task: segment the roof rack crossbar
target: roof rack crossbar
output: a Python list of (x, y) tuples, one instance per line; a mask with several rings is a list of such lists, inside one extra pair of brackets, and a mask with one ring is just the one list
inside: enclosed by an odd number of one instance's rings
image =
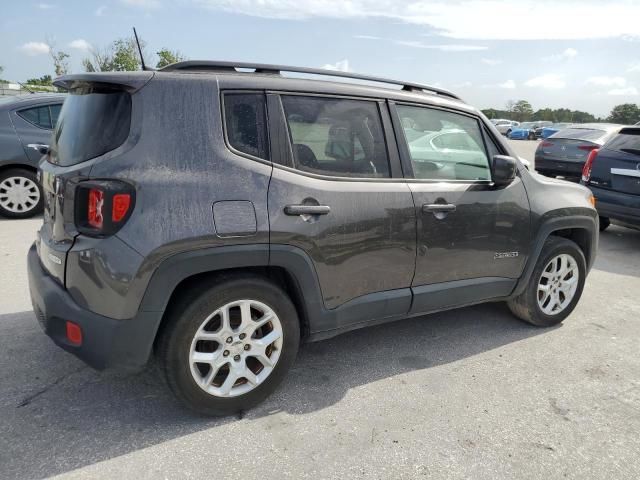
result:
[(253, 70), (257, 73), (275, 74), (277, 75), (282, 72), (286, 72), (346, 78), (371, 82), (398, 85), (405, 91), (420, 91), (432, 93), (455, 99), (460, 101), (460, 97), (447, 90), (427, 85), (384, 78), (341, 71), (304, 67), (298, 67), (255, 63), (220, 61), (204, 61), (190, 60), (171, 64), (159, 70), (164, 72), (175, 71), (203, 70), (222, 71), (238, 71), (238, 69), (246, 69)]

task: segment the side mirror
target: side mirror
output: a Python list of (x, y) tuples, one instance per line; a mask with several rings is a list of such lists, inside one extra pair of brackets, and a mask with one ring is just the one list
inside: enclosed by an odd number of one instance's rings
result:
[(496, 155), (492, 157), (493, 167), (493, 181), (496, 186), (505, 186), (510, 184), (515, 179), (516, 173), (516, 161), (513, 157), (501, 155)]

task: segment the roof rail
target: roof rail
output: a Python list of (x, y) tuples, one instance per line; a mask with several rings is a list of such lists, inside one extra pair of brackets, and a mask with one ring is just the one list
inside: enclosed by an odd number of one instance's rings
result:
[(395, 80), (385, 78), (340, 71), (315, 68), (241, 62), (217, 61), (206, 61), (191, 60), (174, 63), (158, 70), (166, 72), (172, 71), (207, 70), (225, 72), (238, 72), (238, 69), (250, 69), (255, 71), (255, 73), (263, 73), (279, 75), (282, 72), (287, 72), (348, 78), (379, 83), (383, 83), (402, 86), (402, 90), (409, 91), (427, 92), (444, 96), (458, 100), (462, 100), (458, 96), (447, 90), (421, 84)]

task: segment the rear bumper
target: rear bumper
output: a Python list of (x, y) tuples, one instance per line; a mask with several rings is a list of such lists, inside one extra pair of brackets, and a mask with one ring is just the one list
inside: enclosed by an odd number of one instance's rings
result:
[(584, 162), (581, 161), (577, 162), (558, 160), (551, 160), (544, 157), (535, 156), (535, 170), (541, 172), (550, 173), (562, 176), (581, 177)]
[[(100, 370), (107, 368), (137, 369), (145, 365), (150, 355), (158, 323), (158, 312), (140, 312), (136, 317), (126, 320), (117, 320), (96, 314), (78, 306), (64, 288), (58, 283), (43, 269), (34, 244), (30, 249), (28, 255), (28, 276), (31, 299), (35, 314), (44, 331), (60, 347), (72, 353), (92, 367)], [(78, 346), (69, 342), (66, 337), (66, 323), (68, 319), (81, 327), (83, 339), (82, 344)]]
[(593, 194), (596, 199), (596, 208), (600, 216), (605, 217), (640, 228), (640, 196), (599, 188), (588, 185)]

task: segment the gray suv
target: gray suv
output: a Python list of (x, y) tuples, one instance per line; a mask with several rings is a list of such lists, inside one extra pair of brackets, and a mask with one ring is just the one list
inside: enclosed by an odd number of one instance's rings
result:
[[(358, 328), (482, 302), (507, 302), (516, 316), (538, 327), (559, 324), (576, 307), (598, 246), (598, 216), (587, 188), (528, 172), (485, 116), (450, 92), (426, 86), (346, 73), (270, 65), (188, 60), (154, 72), (77, 74), (61, 77), (55, 83), (69, 90), (48, 154), (40, 165), (45, 196), (44, 223), (28, 255), (29, 279), (33, 308), (46, 333), (59, 345), (97, 369), (142, 367), (155, 351), (171, 389), (185, 405), (203, 414), (227, 414), (253, 407), (275, 389), (293, 363), (301, 342), (325, 339)], [(282, 76), (282, 72), (351, 77), (381, 86)]]
[(43, 206), (42, 192), (36, 177), (38, 163), (43, 154), (48, 148), (52, 130), (56, 123), (65, 96), (60, 94), (27, 94), (0, 98), (0, 216), (12, 218), (27, 218), (42, 212)]

